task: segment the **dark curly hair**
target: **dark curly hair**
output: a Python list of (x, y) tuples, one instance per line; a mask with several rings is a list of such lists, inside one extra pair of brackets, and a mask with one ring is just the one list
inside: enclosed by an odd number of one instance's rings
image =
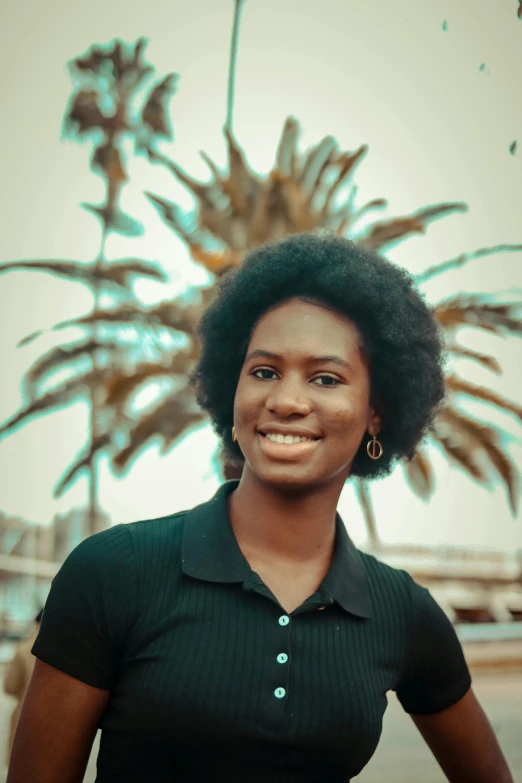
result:
[(369, 366), (372, 405), (382, 416), (382, 428), (379, 437), (384, 449), (381, 460), (371, 460), (366, 453), (366, 441), (362, 442), (352, 465), (352, 475), (368, 478), (383, 476), (389, 473), (395, 461), (403, 457), (411, 459), (417, 446), (429, 429), (438, 405), (444, 396), (443, 353), (440, 333), (432, 313), (407, 272), (374, 252), (335, 235), (296, 234), (253, 250), (238, 268), (226, 274), (220, 281), (217, 296), (202, 317), (198, 330), (201, 346), (199, 361), (192, 377), (199, 405), (207, 412), (228, 456), (233, 460), (243, 460), (239, 446), (232, 441), (233, 407), (236, 388), (251, 336), (256, 324), (267, 311), (289, 299), (298, 298), (317, 303), (345, 315), (355, 323), (361, 336), (361, 348)]

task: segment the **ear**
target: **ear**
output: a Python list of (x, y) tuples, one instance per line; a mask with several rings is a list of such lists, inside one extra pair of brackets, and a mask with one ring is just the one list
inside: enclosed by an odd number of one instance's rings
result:
[(372, 437), (378, 435), (382, 428), (382, 418), (381, 414), (371, 409), (370, 414), (369, 420), (367, 428), (369, 433)]

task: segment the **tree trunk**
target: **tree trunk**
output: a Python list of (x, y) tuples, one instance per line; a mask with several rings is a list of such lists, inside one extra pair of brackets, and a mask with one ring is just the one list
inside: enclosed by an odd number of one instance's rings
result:
[(380, 547), (380, 539), (377, 531), (375, 515), (369, 489), (367, 483), (359, 478), (355, 478), (354, 483), (356, 492), (363, 514), (366, 525), (370, 546), (372, 550), (377, 551)]

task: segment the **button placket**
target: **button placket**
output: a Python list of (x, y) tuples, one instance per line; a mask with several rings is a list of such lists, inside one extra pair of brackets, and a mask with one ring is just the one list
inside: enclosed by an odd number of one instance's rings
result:
[[(289, 659), (288, 653), (281, 651), (276, 655), (277, 677), (280, 684), (273, 690), (273, 696), (278, 700), (286, 700), (288, 693), (288, 668), (286, 665)], [(282, 640), (281, 648), (289, 649), (290, 623), (290, 617), (284, 613), (278, 619), (278, 623), (283, 633), (281, 634)]]
[(258, 725), (265, 730), (276, 733), (286, 730), (287, 725), (290, 715), (290, 665), (291, 659), (290, 646), (293, 618), (286, 614), (274, 613), (268, 622), (271, 629), (268, 633), (268, 640), (266, 668), (267, 678), (264, 684), (264, 696)]

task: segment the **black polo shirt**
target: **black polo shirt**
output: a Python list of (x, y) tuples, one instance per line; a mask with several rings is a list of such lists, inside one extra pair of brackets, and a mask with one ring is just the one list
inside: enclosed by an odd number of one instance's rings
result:
[(225, 783), (346, 783), (366, 766), (379, 741), (388, 691), (395, 690), (406, 712), (432, 713), (449, 707), (468, 691), (471, 681), (459, 641), (449, 620), (426, 589), (415, 583), (405, 571), (394, 569), (355, 549), (338, 517), (333, 562), (318, 591), (288, 616), (241, 554), (228, 518), (227, 497), (238, 482), (226, 482), (209, 502), (172, 516), (115, 527), (86, 539), (70, 554), (52, 583), (33, 653), (47, 663), (88, 684), (112, 691), (100, 725), (102, 732), (98, 762), (97, 783), (173, 783), (179, 781)]

